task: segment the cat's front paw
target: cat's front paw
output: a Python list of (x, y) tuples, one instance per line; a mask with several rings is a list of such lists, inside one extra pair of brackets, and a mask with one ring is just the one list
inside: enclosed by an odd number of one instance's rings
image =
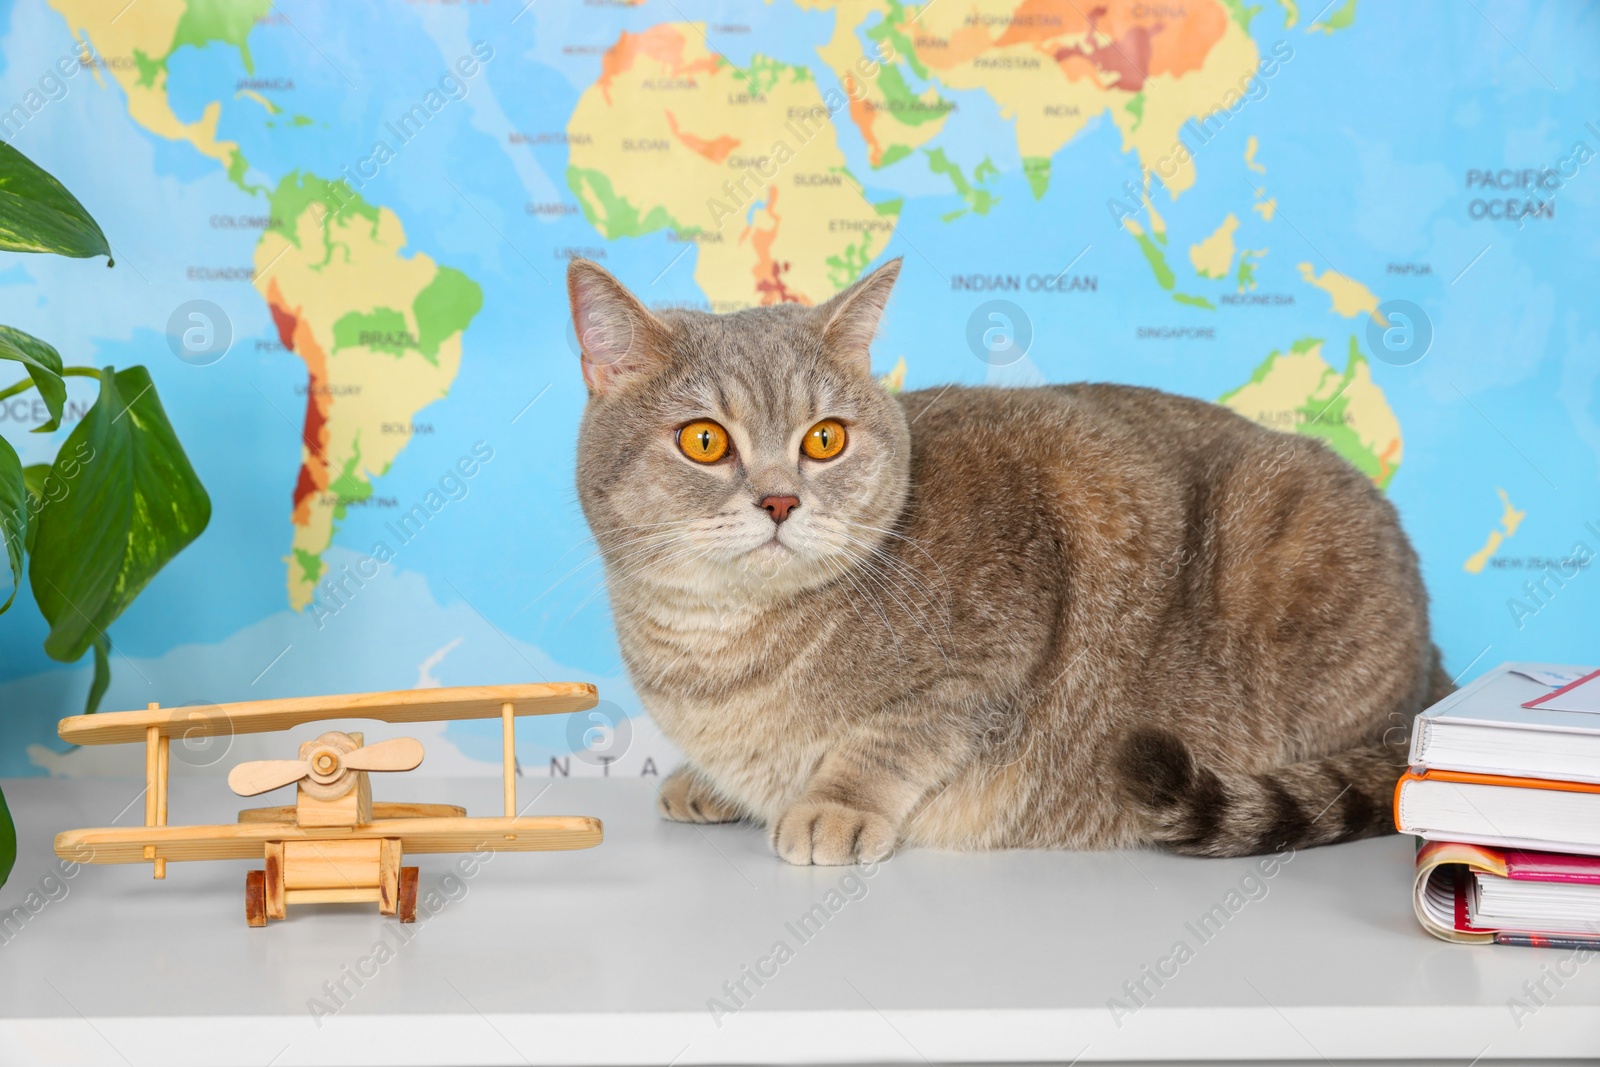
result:
[(896, 834), (894, 826), (881, 815), (857, 810), (835, 802), (813, 802), (801, 801), (785, 810), (774, 825), (771, 836), (774, 849), (784, 860), (797, 865), (847, 865), (859, 862), (874, 862), (887, 856), (894, 849)]
[(735, 807), (718, 797), (699, 774), (688, 768), (679, 768), (664, 780), (658, 794), (657, 808), (662, 817), (672, 821), (699, 823), (722, 823), (738, 821), (743, 815)]

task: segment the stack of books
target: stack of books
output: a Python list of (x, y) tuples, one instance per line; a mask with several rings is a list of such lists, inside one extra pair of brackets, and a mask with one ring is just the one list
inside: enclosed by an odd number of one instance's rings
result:
[(1450, 941), (1600, 949), (1600, 670), (1515, 662), (1497, 667), (1418, 716), (1413, 732), (1409, 771), (1398, 783), (1395, 796), (1396, 828), (1424, 839), (1417, 856), (1414, 902), (1419, 920), (1429, 932)]

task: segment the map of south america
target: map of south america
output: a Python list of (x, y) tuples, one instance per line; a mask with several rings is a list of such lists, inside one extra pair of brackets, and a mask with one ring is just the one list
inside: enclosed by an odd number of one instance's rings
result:
[[(371, 480), (385, 472), (411, 436), (413, 416), (423, 407), (446, 396), (460, 366), (462, 332), (483, 304), (481, 288), (459, 271), (437, 265), (423, 253), (407, 253), (403, 226), (394, 212), (368, 204), (345, 180), (330, 182), (308, 174), (290, 174), (272, 192), (250, 182), (250, 164), (235, 142), (218, 137), (222, 100), (207, 101), (198, 120), (181, 120), (168, 95), (168, 60), (181, 49), (220, 45), (236, 49), (247, 72), (254, 68), (246, 38), (273, 6), (260, 0), (224, 4), (179, 0), (141, 0), (137, 17), (121, 17), (131, 8), (56, 0), (81, 49), (80, 61), (100, 78), (105, 69), (126, 95), (129, 117), (158, 137), (187, 144), (224, 168), (230, 181), (248, 196), (268, 195), (271, 224), (254, 251), (255, 287), (266, 300), (280, 342), (305, 362), (308, 373), (301, 435), (303, 456), (293, 486), (287, 597), (296, 612), (310, 604), (338, 524), (351, 506), (362, 506), (373, 497)], [(274, 115), (280, 110), (255, 92), (239, 92)]]
[(287, 579), (289, 603), (297, 611), (310, 604), (322, 571), (322, 559), (349, 507), (364, 505), (373, 496), (372, 479), (384, 474), (412, 434), (412, 419), (420, 409), (446, 396), (462, 359), (461, 335), (483, 304), (481, 288), (459, 271), (438, 264), (421, 252), (407, 254), (405, 233), (395, 213), (369, 204), (348, 186), (299, 173), (285, 178), (272, 198), (274, 225), (264, 233), (255, 251), (255, 286), (268, 302), (281, 343), (304, 361), (309, 371), (302, 436), (302, 461), (293, 493), (293, 533)]

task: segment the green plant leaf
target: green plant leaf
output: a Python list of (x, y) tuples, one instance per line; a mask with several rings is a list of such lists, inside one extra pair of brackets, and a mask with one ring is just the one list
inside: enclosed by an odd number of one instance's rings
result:
[(46, 491), (47, 481), (52, 469), (51, 464), (35, 464), (23, 468), (24, 482), (29, 495), (25, 552), (30, 555), (33, 551), (37, 533), (37, 516), (47, 500)]
[(58, 352), (49, 344), (12, 327), (0, 325), (0, 359), (17, 361), (23, 364), (52, 416), (46, 423), (36, 428), (34, 432), (49, 432), (59, 428), (66, 397), (66, 387), (62, 372), (63, 364)]
[(8, 144), (0, 143), (0, 250), (53, 253), (80, 258), (105, 255), (110, 259), (109, 244), (100, 228), (80, 202), (58, 181)]
[(94, 714), (110, 684), (110, 670), (109, 659), (110, 643), (109, 638), (103, 635), (96, 635), (92, 642), (94, 671), (90, 690), (86, 701), (85, 714)]
[(57, 661), (72, 662), (88, 650), (163, 566), (204, 530), (210, 518), (210, 501), (174, 433), (145, 368), (136, 366), (115, 374), (109, 367), (102, 372), (99, 398), (59, 450), (51, 474), (62, 481), (61, 495), (38, 512), (37, 534), (28, 569), (33, 596), (51, 629), (43, 647)]
[(5, 884), (14, 866), (17, 846), (15, 827), (3, 794), (0, 791), (0, 887)]
[(0, 606), (1, 613), (11, 606), (21, 582), (23, 554), (28, 524), (28, 494), (20, 459), (8, 441), (0, 436), (0, 535), (3, 539), (12, 577), (12, 590), (4, 604)]

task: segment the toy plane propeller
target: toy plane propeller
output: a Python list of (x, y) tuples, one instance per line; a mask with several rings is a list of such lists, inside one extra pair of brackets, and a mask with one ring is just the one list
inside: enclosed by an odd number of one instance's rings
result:
[[(320, 791), (335, 793), (323, 799), (333, 799), (354, 786), (354, 771), (408, 771), (421, 764), (424, 754), (422, 745), (413, 738), (397, 738), (357, 748), (350, 735), (333, 731), (317, 739), (309, 757), (295, 760), (268, 760), (243, 763), (233, 768), (228, 777), (229, 787), (240, 796), (254, 796), (309, 778)], [(309, 785), (307, 791), (317, 795)]]
[[(521, 685), (404, 691), (163, 709), (76, 716), (60, 720), (59, 736), (73, 744), (145, 743), (145, 826), (69, 830), (56, 836), (55, 851), (60, 857), (82, 863), (152, 863), (155, 878), (165, 878), (168, 861), (243, 859), (265, 862), (246, 874), (246, 918), (250, 927), (285, 918), (289, 904), (376, 902), (381, 912), (411, 923), (416, 913), (418, 867), (401, 865), (403, 854), (584, 849), (602, 842), (601, 821), (587, 816), (523, 816), (517, 814), (514, 751), (514, 717), (580, 711), (597, 705), (596, 688), (576, 682)], [(415, 738), (403, 737), (365, 745), (363, 734), (329, 731), (300, 745), (298, 759), (249, 761), (233, 767), (227, 781), (238, 795), (252, 796), (295, 784), (295, 805), (241, 810), (237, 824), (168, 826), (168, 774), (170, 741), (289, 729), (327, 718), (365, 718), (401, 723), (497, 717), (502, 720), (504, 816), (470, 817), (455, 805), (373, 802), (368, 773), (410, 771), (421, 764), (425, 750)]]

